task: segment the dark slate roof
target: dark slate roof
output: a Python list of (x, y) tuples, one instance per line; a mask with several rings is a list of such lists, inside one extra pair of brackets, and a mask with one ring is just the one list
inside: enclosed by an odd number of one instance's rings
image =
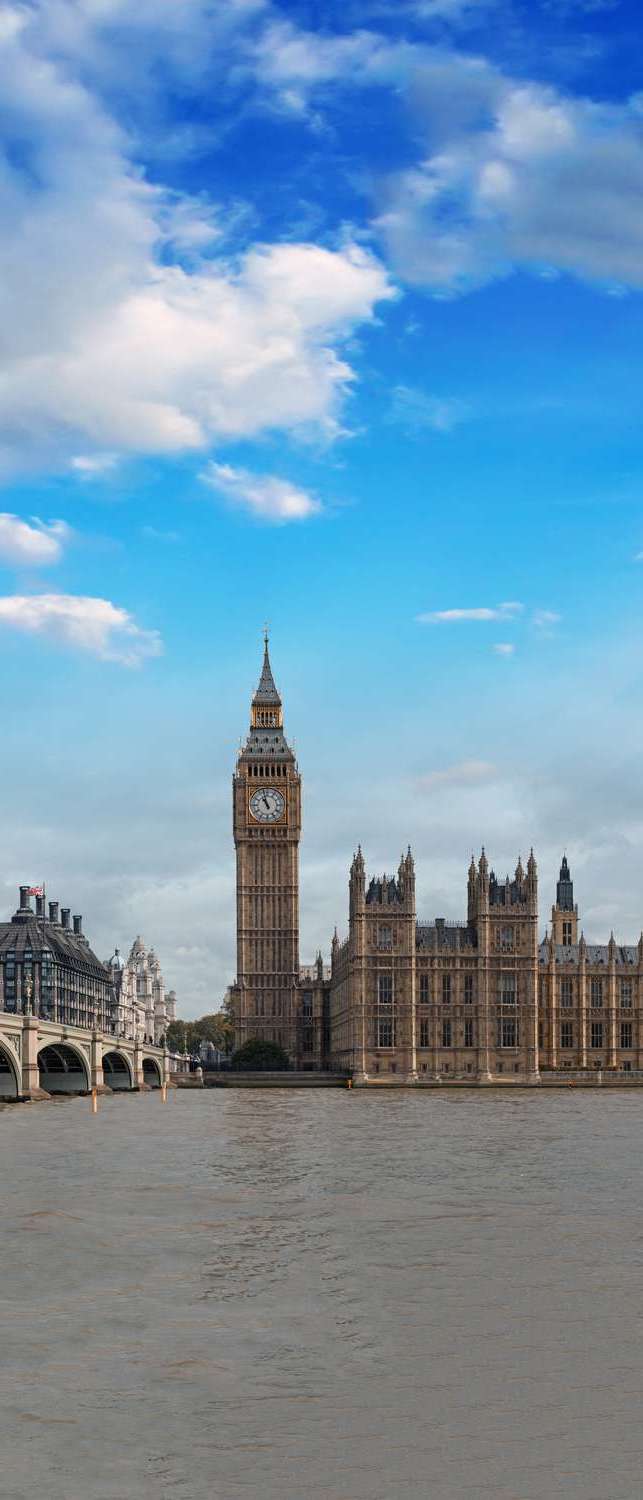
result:
[(91, 950), (86, 940), (72, 931), (47, 921), (37, 920), (35, 914), (26, 921), (0, 923), (0, 959), (4, 959), (8, 954), (13, 953), (16, 959), (21, 960), (26, 949), (30, 949), (35, 958), (39, 958), (44, 946), (51, 951), (55, 959), (78, 971), (92, 975), (109, 983), (111, 979), (110, 972)]
[(366, 897), (366, 904), (386, 904), (390, 905), (401, 904), (401, 895), (397, 881), (393, 877), (384, 876), (380, 878), (373, 878), (370, 882)]
[(438, 919), (433, 924), (418, 924), (416, 930), (416, 947), (421, 950), (448, 951), (458, 951), (466, 949), (473, 949), (477, 947), (477, 934), (475, 928), (466, 924), (448, 923)]
[(281, 700), (275, 684), (269, 659), (268, 642), (267, 636), (265, 642), (263, 666), (260, 681), (253, 699), (255, 705), (281, 706)]
[[(586, 960), (588, 968), (603, 965), (607, 968), (609, 964), (609, 945), (605, 944), (601, 945), (586, 944)], [(629, 966), (636, 965), (638, 960), (638, 947), (634, 945), (617, 945), (615, 953), (616, 966)], [(556, 961), (564, 968), (565, 964), (578, 965), (579, 959), (579, 944), (567, 946), (556, 944)], [(542, 942), (539, 948), (539, 961), (544, 964), (549, 962), (549, 942)]]
[(499, 882), (492, 870), (489, 881), (489, 900), (490, 906), (511, 906), (526, 903), (526, 892), (524, 886), (516, 880)]
[(242, 754), (243, 759), (247, 759), (255, 757), (269, 757), (294, 763), (294, 755), (286, 740), (282, 728), (268, 728), (261, 726), (250, 730)]

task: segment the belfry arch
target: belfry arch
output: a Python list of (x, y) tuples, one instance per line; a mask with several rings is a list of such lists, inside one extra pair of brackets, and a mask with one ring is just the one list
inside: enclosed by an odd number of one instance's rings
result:
[(48, 1093), (87, 1093), (91, 1085), (88, 1062), (82, 1051), (66, 1042), (45, 1044), (40, 1050), (38, 1056), (40, 1087)]

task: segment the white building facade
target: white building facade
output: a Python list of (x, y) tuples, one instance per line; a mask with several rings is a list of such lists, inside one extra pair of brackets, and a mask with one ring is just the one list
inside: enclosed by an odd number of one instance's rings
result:
[(176, 996), (173, 990), (167, 991), (159, 960), (153, 949), (148, 950), (139, 934), (133, 943), (128, 957), (125, 961), (117, 948), (108, 965), (112, 974), (116, 1001), (115, 1012), (115, 1031), (117, 1035), (136, 1041), (160, 1044), (167, 1032), (168, 1025), (176, 1019)]

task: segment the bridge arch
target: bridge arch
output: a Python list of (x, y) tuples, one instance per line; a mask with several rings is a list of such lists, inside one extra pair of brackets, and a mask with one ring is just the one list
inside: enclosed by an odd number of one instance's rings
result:
[(38, 1055), (40, 1085), (47, 1093), (85, 1093), (89, 1091), (91, 1083), (88, 1061), (81, 1049), (65, 1040), (64, 1042), (47, 1042), (40, 1049)]
[(153, 1088), (160, 1088), (162, 1084), (162, 1075), (160, 1066), (157, 1059), (148, 1056), (143, 1059), (143, 1082)]
[(103, 1054), (103, 1076), (105, 1085), (115, 1091), (122, 1090), (131, 1090), (135, 1087), (132, 1067), (129, 1059), (125, 1054), (115, 1050), (111, 1050)]
[(17, 1099), (21, 1091), (21, 1083), (16, 1060), (12, 1053), (11, 1047), (0, 1040), (0, 1102), (7, 1099)]

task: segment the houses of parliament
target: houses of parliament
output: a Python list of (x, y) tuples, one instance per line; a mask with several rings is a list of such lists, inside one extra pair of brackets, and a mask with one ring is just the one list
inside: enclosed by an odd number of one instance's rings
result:
[(534, 854), (501, 881), (489, 867), (485, 851), (468, 867), (465, 920), (417, 922), (414, 860), (409, 847), (395, 873), (368, 878), (361, 848), (354, 855), (349, 874), (348, 936), (332, 938), (330, 967), (320, 957), (308, 968), (299, 963), (299, 846), (302, 822), (300, 772), (284, 732), (282, 702), (273, 678), (266, 636), (262, 672), (252, 702), (249, 734), (238, 758), (233, 779), (233, 821), (237, 875), (237, 979), (231, 990), (237, 1047), (255, 1036), (280, 1043), (297, 1069), (346, 1072), (356, 1084), (409, 1084), (441, 1080), (486, 1083), (508, 1079), (537, 1084), (552, 1070), (597, 1068), (633, 1071), (643, 1066), (643, 934), (636, 945), (588, 945), (581, 931), (568, 860), (563, 857), (547, 936), (539, 938), (538, 877)]

